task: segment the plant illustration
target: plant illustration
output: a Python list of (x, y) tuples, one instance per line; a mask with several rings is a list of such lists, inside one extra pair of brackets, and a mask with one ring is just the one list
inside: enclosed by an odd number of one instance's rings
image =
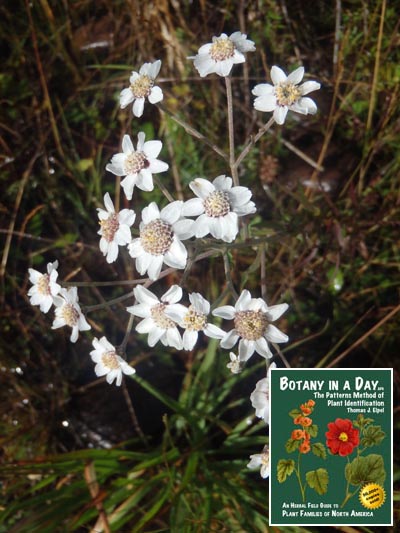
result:
[[(347, 483), (345, 491), (345, 496), (340, 508), (343, 508), (350, 499), (367, 483), (376, 483), (380, 485), (384, 483), (386, 476), (383, 457), (378, 454), (360, 455), (369, 447), (379, 445), (386, 435), (379, 425), (373, 425), (374, 419), (370, 418), (365, 418), (363, 414), (359, 414), (356, 420), (352, 422), (348, 419), (337, 418), (334, 422), (327, 423), (329, 431), (325, 434), (327, 439), (326, 444), (331, 454), (347, 458), (347, 462), (344, 473)], [(349, 456), (356, 450), (356, 456), (351, 462)], [(350, 485), (356, 486), (356, 490), (350, 491)]]
[(304, 479), (301, 470), (301, 462), (302, 455), (311, 452), (318, 457), (325, 459), (327, 455), (326, 449), (324, 444), (320, 442), (312, 442), (312, 439), (316, 438), (318, 434), (318, 426), (315, 424), (310, 416), (314, 410), (315, 404), (315, 400), (310, 400), (300, 405), (300, 409), (295, 408), (289, 412), (289, 416), (293, 418), (293, 423), (301, 427), (292, 430), (291, 435), (285, 446), (287, 453), (293, 453), (298, 451), (297, 461), (290, 459), (279, 459), (277, 466), (277, 477), (279, 482), (282, 483), (294, 472), (297, 478), (303, 503), (305, 501), (305, 497), (307, 485), (321, 495), (327, 492), (329, 477), (326, 469), (320, 468), (306, 472)]

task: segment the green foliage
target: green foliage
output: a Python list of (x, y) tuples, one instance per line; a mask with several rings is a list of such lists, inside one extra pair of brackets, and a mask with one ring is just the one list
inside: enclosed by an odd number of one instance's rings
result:
[(375, 445), (379, 445), (380, 442), (384, 439), (386, 435), (384, 431), (382, 431), (381, 426), (376, 426), (370, 425), (363, 431), (363, 435), (361, 439), (361, 443), (363, 446), (370, 447)]
[(325, 445), (321, 443), (317, 442), (318, 443), (312, 443), (311, 448), (312, 453), (318, 457), (323, 458), (321, 459), (326, 459), (327, 454)]
[(278, 461), (277, 468), (277, 478), (280, 483), (282, 483), (286, 481), (287, 477), (291, 475), (294, 471), (295, 467), (295, 461), (291, 459), (286, 460), (282, 459)]
[(308, 485), (312, 488), (320, 495), (322, 495), (326, 493), (328, 489), (329, 477), (327, 470), (322, 468), (318, 468), (317, 470), (307, 472), (305, 477)]
[(350, 482), (353, 485), (359, 485), (370, 482), (378, 483), (382, 486), (386, 478), (386, 474), (384, 466), (384, 462), (382, 456), (377, 454), (369, 454), (371, 455), (357, 457), (350, 463), (345, 466), (345, 474), (346, 480)]

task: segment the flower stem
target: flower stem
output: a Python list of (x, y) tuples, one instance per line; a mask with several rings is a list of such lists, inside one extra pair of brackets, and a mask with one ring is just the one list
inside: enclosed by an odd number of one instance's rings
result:
[(237, 169), (238, 167), (235, 163), (235, 152), (234, 129), (233, 114), (232, 91), (232, 87), (231, 80), (230, 76), (225, 76), (225, 80), (227, 100), (228, 121), (229, 143), (229, 163), (233, 181), (234, 186), (239, 186), (239, 181)]
[(264, 133), (268, 131), (275, 121), (274, 120), (273, 115), (266, 124), (260, 128), (256, 135), (251, 137), (250, 141), (248, 143), (242, 151), (234, 163), (236, 168), (240, 165), (244, 158), (247, 156), (251, 149), (258, 141)]
[(295, 470), (298, 481), (302, 497), (302, 501), (305, 502), (305, 490), (303, 486), (301, 481), (300, 466), (300, 459), (301, 455), (299, 451), (298, 460), (297, 470), (296, 468)]

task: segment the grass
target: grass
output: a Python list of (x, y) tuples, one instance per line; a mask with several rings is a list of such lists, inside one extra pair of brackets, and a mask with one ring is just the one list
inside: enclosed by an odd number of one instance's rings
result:
[[(399, 85), (398, 15), (388, 2), (335, 2), (336, 7), (295, 1), (162, 3), (156, 8), (136, 2), (41, 2), (3, 2), (0, 8), (3, 65), (0, 83), (2, 102), (0, 166), (1, 312), (0, 443), (2, 447), (0, 532), (93, 531), (268, 532), (268, 492), (265, 482), (245, 468), (249, 455), (261, 450), (266, 438), (265, 427), (255, 420), (248, 398), (256, 380), (263, 377), (261, 364), (254, 357), (242, 375), (233, 377), (226, 368), (228, 354), (212, 342), (191, 353), (176, 353), (156, 347), (150, 352), (144, 338), (131, 334), (126, 354), (138, 373), (118, 392), (94, 377), (89, 335), (73, 346), (63, 332), (50, 330), (51, 319), (28, 304), (28, 266), (43, 270), (47, 262), (59, 259), (61, 280), (80, 285), (79, 290), (95, 335), (123, 340), (128, 320), (125, 307), (133, 303), (134, 268), (126, 254), (114, 265), (106, 265), (98, 250), (96, 210), (107, 190), (113, 196), (116, 184), (104, 166), (118, 150), (123, 132), (136, 136), (139, 130), (165, 143), (160, 157), (171, 165), (163, 183), (175, 198), (188, 198), (188, 183), (196, 176), (212, 178), (227, 171), (227, 165), (201, 140), (188, 136), (171, 115), (179, 117), (228, 153), (224, 85), (221, 79), (199, 80), (188, 57), (213, 35), (242, 29), (256, 42), (257, 52), (249, 56), (244, 70), (234, 70), (235, 135), (238, 151), (261, 124), (260, 115), (252, 110), (251, 89), (275, 63), (290, 71), (301, 63), (323, 87), (315, 96), (319, 109), (318, 116), (296, 118), (264, 135), (239, 168), (240, 182), (252, 189), (257, 211), (248, 228), (250, 238), (264, 244), (257, 247), (243, 240), (218, 250), (210, 260), (194, 263), (185, 283), (190, 291), (206, 292), (213, 303), (232, 286), (265, 295), (269, 304), (288, 301), (291, 307), (279, 327), (291, 337), (281, 356), (293, 367), (395, 367), (399, 340), (399, 253), (397, 236), (399, 216)], [(132, 69), (158, 57), (162, 59), (163, 112), (148, 106), (139, 124), (118, 107), (118, 96)], [(394, 407), (395, 524), (399, 519), (399, 409)], [(134, 191), (136, 213), (150, 201), (148, 195)], [(182, 282), (179, 274), (172, 271), (163, 285)], [(318, 527), (282, 528), (278, 531), (316, 531)], [(399, 398), (399, 373), (395, 368), (395, 406)], [(151, 201), (164, 202), (161, 192), (155, 191)], [(118, 298), (113, 306), (93, 307)], [(231, 271), (231, 281), (226, 279), (224, 265)], [(353, 527), (353, 531), (371, 531), (365, 527)]]

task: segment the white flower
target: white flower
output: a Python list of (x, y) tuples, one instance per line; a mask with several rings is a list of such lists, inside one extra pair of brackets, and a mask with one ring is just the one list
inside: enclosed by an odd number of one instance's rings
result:
[(57, 269), (58, 267), (58, 261), (47, 264), (47, 273), (43, 274), (34, 269), (30, 268), (28, 269), (29, 275), (29, 281), (33, 284), (28, 293), (31, 305), (38, 305), (43, 313), (47, 313), (52, 305), (53, 303), (53, 297), (59, 293), (61, 286), (56, 282), (58, 275)]
[(123, 188), (127, 199), (131, 200), (135, 185), (140, 189), (144, 191), (152, 191), (154, 187), (152, 175), (158, 173), (166, 171), (169, 167), (167, 163), (157, 159), (162, 147), (162, 142), (158, 140), (154, 140), (145, 142), (145, 132), (139, 132), (138, 137), (137, 149), (135, 150), (129, 135), (124, 135), (122, 143), (122, 153), (115, 154), (112, 158), (110, 163), (105, 166), (107, 170), (118, 176), (127, 176), (120, 182)]
[(272, 363), (268, 370), (267, 377), (262, 379), (258, 381), (254, 390), (251, 394), (250, 398), (252, 405), (256, 410), (256, 416), (263, 419), (269, 425), (269, 400), (270, 396), (269, 392), (270, 384), (270, 373), (272, 368), (276, 368), (276, 364)]
[(132, 240), (128, 247), (129, 253), (131, 257), (136, 258), (136, 268), (142, 276), (147, 272), (150, 279), (155, 281), (159, 277), (164, 261), (168, 266), (179, 269), (185, 268), (187, 260), (187, 251), (181, 240), (190, 238), (193, 234), (192, 229), (193, 225), (193, 221), (181, 217), (183, 201), (176, 201), (170, 203), (160, 211), (155, 201), (142, 210), (142, 220), (139, 227), (140, 233), (140, 237)]
[(234, 352), (230, 352), (230, 362), (225, 366), (230, 369), (233, 374), (237, 374), (241, 372), (242, 371), (241, 362), (239, 358)]
[(92, 342), (94, 349), (90, 353), (93, 362), (97, 363), (95, 367), (95, 374), (99, 377), (106, 375), (106, 380), (111, 385), (116, 378), (116, 385), (120, 387), (122, 380), (122, 374), (131, 375), (137, 372), (126, 361), (117, 354), (114, 346), (109, 342), (105, 336), (100, 339), (94, 338)]
[(185, 202), (182, 213), (186, 216), (195, 216), (199, 215), (195, 222), (194, 231), (196, 237), (199, 238), (203, 237), (209, 233), (215, 238), (224, 240), (226, 242), (232, 242), (235, 238), (238, 232), (238, 217), (247, 215), (256, 212), (255, 204), (250, 200), (252, 193), (247, 187), (237, 186), (232, 187), (232, 178), (222, 175), (214, 179), (212, 183), (202, 178), (198, 178), (190, 182), (189, 186), (198, 198), (194, 198)]
[(200, 47), (196, 56), (189, 57), (189, 59), (194, 59), (194, 65), (198, 71), (201, 77), (206, 76), (211, 73), (215, 73), (221, 76), (228, 76), (234, 64), (245, 62), (245, 53), (255, 50), (254, 42), (247, 39), (247, 35), (240, 32), (234, 32), (229, 37), (223, 33), (218, 37), (213, 37), (211, 42)]
[(160, 300), (149, 290), (139, 285), (134, 290), (135, 299), (138, 303), (127, 308), (127, 311), (144, 319), (136, 325), (136, 331), (143, 334), (148, 333), (148, 343), (151, 348), (160, 340), (164, 346), (171, 346), (179, 350), (182, 350), (182, 339), (176, 324), (165, 313), (171, 304), (176, 304), (182, 297), (182, 289), (176, 285), (171, 286), (169, 290), (162, 296)]
[(131, 240), (131, 234), (130, 227), (134, 223), (136, 215), (133, 210), (124, 209), (117, 213), (115, 212), (114, 205), (108, 192), (104, 196), (104, 204), (107, 209), (97, 208), (100, 226), (98, 233), (101, 237), (100, 242), (100, 249), (109, 264), (117, 259), (120, 246), (129, 244)]
[(273, 116), (277, 124), (282, 125), (285, 121), (288, 110), (294, 111), (301, 114), (315, 114), (317, 111), (317, 106), (311, 98), (303, 96), (313, 91), (320, 89), (320, 84), (315, 81), (308, 81), (298, 86), (304, 75), (304, 68), (300, 67), (287, 76), (279, 67), (273, 66), (270, 73), (273, 85), (267, 83), (256, 85), (251, 92), (257, 97), (254, 102), (255, 109), (266, 112), (273, 112)]
[(208, 323), (207, 318), (210, 312), (210, 304), (201, 294), (197, 293), (189, 294), (190, 306), (186, 307), (180, 304), (174, 304), (169, 306), (165, 313), (171, 319), (179, 324), (179, 326), (185, 329), (183, 336), (183, 349), (188, 350), (192, 350), (197, 342), (199, 331), (203, 331), (205, 335), (212, 338), (221, 339), (226, 333), (215, 325)]
[(246, 466), (251, 469), (255, 469), (260, 467), (260, 473), (261, 477), (265, 479), (269, 476), (270, 472), (269, 449), (267, 445), (263, 447), (263, 452), (260, 454), (254, 454), (250, 456), (250, 461)]
[(122, 90), (120, 94), (120, 108), (124, 108), (133, 102), (133, 114), (137, 117), (142, 117), (146, 97), (152, 105), (163, 100), (163, 94), (161, 88), (153, 84), (160, 70), (161, 64), (161, 60), (156, 60), (154, 63), (144, 63), (138, 72), (132, 71), (132, 74), (129, 80), (130, 82), (130, 87)]
[(61, 289), (59, 294), (54, 299), (54, 303), (56, 307), (55, 312), (55, 318), (51, 329), (56, 329), (66, 325), (72, 328), (70, 340), (74, 343), (77, 341), (79, 335), (79, 331), (86, 331), (91, 329), (91, 326), (89, 325), (81, 311), (78, 301), (77, 287), (71, 287), (67, 289)]
[(269, 348), (267, 341), (278, 343), (287, 342), (288, 337), (277, 328), (269, 323), (276, 320), (287, 310), (288, 306), (286, 303), (269, 307), (263, 299), (259, 298), (251, 298), (249, 290), (243, 290), (234, 307), (230, 306), (223, 306), (216, 309), (211, 314), (229, 320), (234, 320), (234, 329), (227, 333), (221, 341), (221, 347), (228, 349), (232, 348), (240, 337), (239, 346), (239, 359), (242, 361), (247, 361), (255, 351), (265, 358), (271, 358), (272, 354)]

